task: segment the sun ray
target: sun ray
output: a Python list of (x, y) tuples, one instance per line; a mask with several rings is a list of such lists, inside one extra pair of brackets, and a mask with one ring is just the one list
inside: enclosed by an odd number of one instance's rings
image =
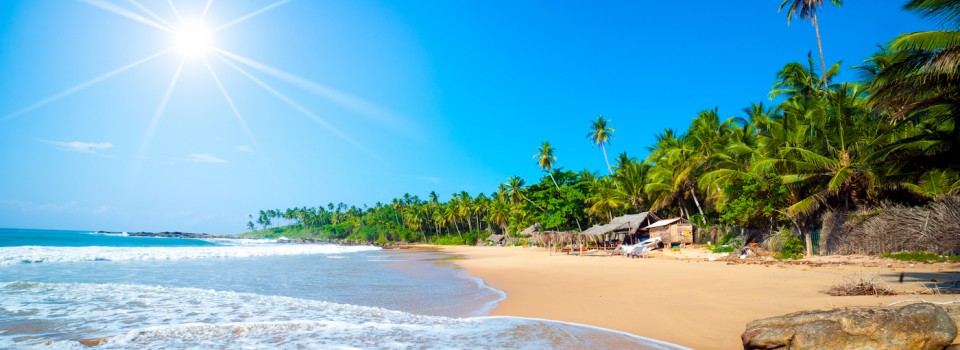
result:
[(174, 28), (171, 24), (158, 15), (142, 5), (135, 0), (127, 0), (132, 4), (145, 13), (153, 18), (158, 22), (162, 24), (168, 28)]
[(0, 119), (0, 122), (5, 121), (24, 114), (79, 91), (142, 64), (172, 51), (172, 48), (158, 52), (120, 68), (68, 89), (15, 112)]
[(233, 113), (245, 133), (252, 143), (257, 154), (263, 157), (259, 144), (239, 111), (216, 73), (213, 69), (208, 60), (204, 57), (204, 63), (212, 76), (216, 84), (225, 98)]
[(199, 21), (202, 22), (203, 22), (209, 10), (209, 9), (213, 2), (213, 0), (208, 0), (205, 5), (201, 14)]
[(183, 19), (180, 14), (180, 13), (176, 7), (172, 0), (167, 0), (167, 1), (179, 23), (183, 23)]
[(169, 32), (174, 31), (170, 28), (139, 15), (128, 10), (117, 6), (113, 4), (98, 0), (81, 0), (84, 2), (92, 6), (94, 6), (121, 16), (132, 20)]
[(152, 118), (144, 136), (141, 141), (135, 160), (135, 172), (140, 170), (139, 169), (147, 149), (152, 142), (152, 140), (164, 112), (168, 104), (171, 95), (181, 73), (186, 60), (182, 59), (162, 98), (160, 103)]
[(357, 97), (339, 91), (335, 89), (303, 78), (242, 56), (214, 47), (213, 50), (247, 66), (304, 89), (319, 96), (324, 97), (363, 116), (382, 124), (386, 124), (405, 133), (409, 132), (398, 117), (391, 112)]
[(382, 163), (387, 163), (384, 159), (361, 144), (342, 131), (297, 103), (291, 99), (250, 74), (245, 70), (229, 61), (221, 55), (215, 52), (214, 55), (229, 66), (257, 84), (281, 100), (337, 136)]
[(275, 8), (288, 2), (290, 0), (280, 0), (280, 1), (255, 11), (251, 13), (236, 19), (213, 30), (213, 32), (217, 32), (225, 29), (236, 24), (244, 21), (250, 18)]

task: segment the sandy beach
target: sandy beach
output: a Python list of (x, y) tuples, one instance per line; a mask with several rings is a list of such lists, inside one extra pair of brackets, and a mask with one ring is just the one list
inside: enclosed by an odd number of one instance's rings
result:
[[(442, 251), (463, 257), (453, 261), (490, 285), (506, 292), (508, 296), (491, 315), (533, 317), (587, 324), (618, 330), (698, 349), (742, 349), (740, 335), (749, 321), (798, 311), (853, 306), (880, 306), (903, 300), (922, 298), (929, 301), (947, 301), (960, 299), (957, 295), (916, 294), (925, 288), (920, 284), (934, 279), (945, 281), (960, 279), (960, 264), (914, 264), (874, 258), (841, 257), (833, 259), (818, 257), (806, 265), (778, 263), (746, 264), (707, 260), (716, 255), (694, 248), (678, 252), (657, 252), (652, 258), (630, 259), (620, 256), (581, 256), (553, 253), (537, 248), (509, 247), (441, 247)], [(821, 292), (838, 283), (875, 276), (902, 295), (890, 296), (831, 296)]]

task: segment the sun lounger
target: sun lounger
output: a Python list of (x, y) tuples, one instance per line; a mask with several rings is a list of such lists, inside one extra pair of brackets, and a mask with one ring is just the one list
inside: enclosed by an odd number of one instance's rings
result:
[(653, 237), (644, 240), (639, 243), (635, 245), (624, 254), (628, 257), (645, 257), (649, 256), (649, 252), (653, 250), (661, 241), (661, 237)]

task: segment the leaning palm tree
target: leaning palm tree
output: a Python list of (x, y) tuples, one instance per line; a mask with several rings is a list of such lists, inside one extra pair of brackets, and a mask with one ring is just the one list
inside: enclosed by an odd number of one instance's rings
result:
[(607, 126), (608, 121), (606, 120), (600, 115), (597, 119), (591, 123), (591, 130), (587, 135), (588, 138), (602, 150), (609, 174), (612, 176), (613, 172), (606, 153), (604, 144), (608, 144), (613, 137), (614, 128)]
[[(824, 0), (784, 0), (778, 9), (778, 12), (782, 11), (789, 3), (789, 8), (787, 14), (787, 21), (789, 25), (793, 15), (795, 15), (801, 19), (809, 19), (814, 26), (816, 35), (822, 71), (827, 71), (823, 55), (822, 44), (819, 28), (819, 20), (817, 15), (817, 11), (822, 10)], [(828, 1), (838, 7), (842, 6), (842, 0), (830, 0)], [(823, 82), (824, 90), (828, 86), (825, 78)]]
[(549, 174), (558, 191), (560, 190), (559, 186), (550, 170), (556, 162), (555, 150), (548, 141), (543, 141), (542, 145), (538, 149), (538, 153), (533, 157), (537, 159), (537, 164), (541, 169)]
[(945, 139), (949, 141), (953, 154), (948, 156), (955, 159), (960, 152), (960, 129), (955, 128), (960, 122), (960, 29), (960, 8), (955, 1), (939, 0), (911, 0), (903, 7), (925, 16), (939, 19), (948, 30), (927, 31), (904, 34), (889, 44), (895, 55), (872, 77), (872, 93), (869, 100), (871, 106), (894, 122), (915, 116), (927, 123), (943, 125), (949, 134)]

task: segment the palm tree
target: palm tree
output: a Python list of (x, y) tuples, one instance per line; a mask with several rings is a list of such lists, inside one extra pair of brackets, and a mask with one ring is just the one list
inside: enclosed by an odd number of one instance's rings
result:
[(848, 209), (852, 203), (856, 205), (859, 200), (873, 200), (884, 179), (878, 166), (884, 157), (879, 151), (890, 141), (890, 135), (876, 117), (866, 108), (863, 93), (855, 84), (843, 84), (834, 91), (829, 92), (821, 114), (809, 119), (811, 137), (803, 144), (783, 147), (780, 152), (782, 161), (785, 166), (782, 178), (784, 183), (793, 189), (798, 198), (785, 212), (794, 219), (810, 214), (823, 205), (833, 201)]
[(642, 205), (645, 203), (644, 187), (647, 182), (647, 175), (651, 165), (630, 157), (624, 151), (617, 159), (617, 165), (613, 179), (622, 196), (638, 211), (643, 211)]
[(592, 195), (585, 200), (591, 205), (588, 209), (588, 213), (598, 219), (606, 217), (607, 220), (613, 220), (613, 212), (622, 208), (626, 205), (617, 191), (610, 177), (601, 177), (592, 183)]
[(948, 135), (942, 138), (948, 140), (953, 153), (944, 158), (956, 159), (960, 151), (960, 130), (956, 126), (960, 121), (960, 29), (960, 8), (955, 1), (937, 0), (911, 0), (903, 7), (927, 17), (939, 18), (945, 26), (951, 27), (951, 30), (928, 31), (903, 34), (890, 43), (892, 52), (878, 60), (875, 55), (871, 64), (879, 67), (872, 77), (872, 93), (868, 101), (875, 111), (885, 114), (891, 121), (895, 122), (914, 115), (926, 122), (944, 125)]
[(910, 183), (904, 184), (906, 188), (918, 196), (935, 201), (939, 201), (949, 196), (960, 193), (960, 173), (950, 170), (937, 169), (926, 172), (923, 176), (921, 176), (917, 184)]
[(537, 159), (537, 164), (541, 169), (549, 174), (558, 191), (561, 190), (555, 179), (553, 175), (550, 171), (556, 161), (555, 150), (548, 141), (543, 141), (542, 145), (538, 149), (538, 153), (533, 157)]
[(472, 220), (472, 210), (473, 202), (472, 198), (467, 191), (461, 191), (459, 194), (459, 199), (458, 203), (459, 205), (457, 209), (460, 217), (466, 219), (468, 226), (468, 231), (473, 231)]
[(597, 120), (591, 123), (591, 130), (587, 135), (588, 138), (602, 150), (609, 174), (612, 176), (613, 172), (606, 153), (604, 144), (608, 144), (613, 137), (614, 128), (607, 126), (608, 122), (601, 115), (597, 117)]
[(498, 197), (492, 201), (490, 205), (488, 219), (490, 222), (499, 226), (503, 232), (507, 232), (507, 225), (509, 224), (510, 212), (509, 206), (505, 199)]
[[(778, 12), (782, 11), (789, 3), (789, 8), (787, 12), (787, 21), (789, 25), (793, 15), (805, 20), (809, 19), (814, 26), (816, 35), (822, 71), (826, 71), (825, 61), (823, 55), (822, 43), (819, 28), (819, 22), (817, 12), (822, 9), (824, 0), (784, 0), (778, 9)], [(830, 0), (828, 1), (838, 7), (842, 6), (842, 0)], [(827, 82), (825, 78), (823, 84), (825, 90), (827, 87)]]
[(543, 211), (544, 209), (532, 201), (523, 194), (523, 187), (525, 184), (525, 180), (524, 180), (518, 176), (514, 176), (508, 179), (507, 188), (508, 197), (513, 205), (516, 206), (520, 203), (521, 198), (522, 199), (527, 201), (531, 204)]

